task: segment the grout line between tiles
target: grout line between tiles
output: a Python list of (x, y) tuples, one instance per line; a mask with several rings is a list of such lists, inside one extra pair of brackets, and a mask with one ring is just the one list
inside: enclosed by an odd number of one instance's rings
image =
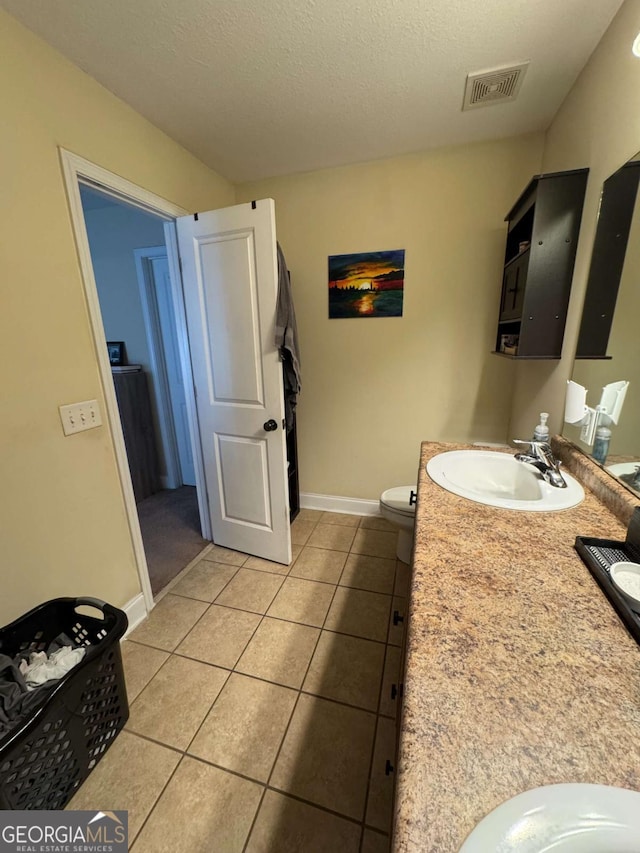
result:
[(158, 604), (180, 581), (183, 577), (187, 575), (191, 569), (195, 567), (201, 560), (206, 559), (206, 555), (213, 547), (213, 543), (208, 542), (206, 546), (190, 561), (153, 597), (154, 604)]
[(267, 790), (285, 797), (292, 799), (310, 806), (324, 812), (332, 815), (356, 825), (360, 823), (358, 820), (336, 811), (323, 806), (287, 791), (282, 790), (270, 785), (265, 785), (265, 794)]
[[(297, 801), (316, 809), (347, 821), (355, 825), (361, 826), (362, 821), (307, 799), (291, 792), (280, 789), (268, 783), (263, 782), (240, 772), (208, 760), (157, 740), (144, 734), (128, 731), (130, 735), (165, 748), (181, 756), (181, 759), (176, 766), (176, 771), (181, 763), (182, 759), (187, 758), (217, 769), (251, 783), (263, 787), (265, 791), (269, 791)], [(175, 772), (174, 770), (158, 797), (144, 822), (138, 831), (138, 836), (147, 820)], [(367, 823), (365, 828), (385, 837), (389, 837), (389, 834)], [(260, 810), (258, 806), (257, 815)]]
[[(238, 608), (232, 608), (227, 605), (222, 605), (216, 604), (217, 607), (222, 607), (232, 610), (236, 610), (276, 621), (313, 628), (319, 630), (324, 630), (344, 636), (348, 636), (358, 639), (362, 639), (381, 644), (386, 646), (386, 641), (363, 636), (355, 634), (351, 634), (322, 627), (318, 625), (286, 619), (282, 617), (272, 616), (266, 613), (262, 614), (251, 611), (241, 610)], [(126, 642), (130, 642), (170, 654), (175, 654), (195, 660), (200, 660), (205, 663), (212, 663), (209, 661), (205, 661), (199, 658), (194, 658), (177, 649), (184, 639), (184, 636), (179, 642), (175, 649), (167, 649), (139, 639), (131, 639), (127, 638)], [(222, 666), (219, 664), (211, 664), (217, 666)], [(210, 602), (210, 606), (214, 604), (214, 602)], [(199, 621), (203, 617), (199, 617)], [(222, 668), (229, 668), (223, 666)], [(196, 622), (193, 627), (198, 623)]]
[[(380, 712), (386, 662), (386, 651), (385, 653), (385, 661), (383, 667), (383, 671), (379, 689), (373, 748), (371, 754), (366, 797), (365, 814), (362, 826), (360, 852), (362, 853), (362, 847), (364, 843), (364, 837), (366, 825), (366, 818), (368, 807), (368, 802), (371, 789), (371, 783), (374, 770), (374, 761), (380, 718), (384, 716)], [(390, 613), (387, 630), (387, 650), (391, 644), (389, 642), (391, 634), (392, 618), (392, 613)], [(396, 561), (394, 577), (394, 591), (398, 574), (398, 562)], [(393, 773), (397, 772), (397, 760), (394, 760), (394, 768)], [(394, 725), (396, 730), (399, 722), (396, 715)], [(403, 622), (403, 631), (406, 630), (406, 623)]]
[[(239, 568), (243, 567), (246, 562), (252, 555), (243, 552), (235, 551), (235, 553), (243, 554), (244, 558), (242, 562), (236, 564), (227, 562), (222, 559), (217, 559), (213, 557), (209, 558), (206, 555), (202, 558), (208, 562), (212, 562), (228, 566), (230, 565)], [(212, 542), (212, 547), (225, 547), (223, 546), (217, 546), (216, 543)], [(231, 551), (234, 549), (225, 549)], [(214, 549), (212, 548), (209, 553)]]
[[(255, 611), (245, 610), (238, 607), (233, 607), (227, 604), (218, 604), (214, 601), (209, 603), (207, 610), (214, 604), (218, 607), (223, 607), (228, 609), (246, 613), (253, 615), (285, 622), (292, 624), (300, 625), (313, 628), (318, 628), (342, 635), (367, 640), (385, 645), (389, 642), (386, 639), (382, 640), (358, 634), (352, 634), (345, 631), (337, 631), (327, 628), (322, 628), (318, 625), (285, 618), (281, 616), (274, 616), (268, 613), (262, 613)], [(150, 643), (139, 640), (132, 641), (134, 642), (169, 653), (177, 653), (187, 657), (189, 656), (179, 652), (175, 650), (170, 650), (164, 649), (159, 646), (154, 646)], [(345, 587), (339, 587), (335, 584), (324, 584), (327, 586), (333, 586), (342, 589), (348, 589)], [(184, 637), (179, 641), (178, 646), (179, 646), (185, 638)], [(393, 596), (387, 596), (385, 597), (393, 599)], [(193, 630), (191, 628), (185, 637)], [(188, 599), (192, 601), (196, 599)], [(200, 602), (204, 604), (208, 602)], [(194, 627), (198, 623), (194, 623)], [(203, 617), (199, 617), (198, 622), (201, 618)]]
[(377, 714), (375, 709), (365, 707), (361, 705), (357, 705), (343, 701), (321, 694), (300, 688), (300, 693), (307, 696), (311, 696), (313, 698), (317, 698), (333, 704), (364, 712), (376, 716)]
[[(234, 662), (233, 670), (231, 670), (229, 675), (225, 681), (225, 683), (212, 704), (199, 727), (197, 729), (188, 745), (187, 749), (190, 748), (205, 722), (229, 680), (244, 652), (252, 641), (263, 622), (266, 616), (266, 611), (263, 613), (251, 636)], [(264, 783), (259, 783), (263, 785), (263, 790), (250, 827), (243, 846), (243, 850), (245, 849), (252, 832), (264, 798), (266, 790)], [(286, 729), (277, 751), (276, 756), (267, 780), (268, 782), (275, 766), (278, 756), (292, 717), (300, 695), (298, 690), (298, 695), (292, 709)], [(282, 582), (275, 593), (271, 601), (266, 609), (268, 610), (284, 583), (284, 577), (281, 575), (279, 576), (283, 578)], [(289, 568), (289, 573), (295, 561), (293, 560), (291, 565)], [(316, 647), (320, 635), (320, 633), (316, 642)], [(314, 530), (317, 523), (317, 521), (313, 526)], [(258, 680), (266, 681), (266, 679), (255, 679)], [(315, 652), (315, 645), (314, 647), (314, 654)], [(272, 681), (267, 683), (273, 683)]]
[[(196, 601), (206, 604), (208, 607), (215, 602), (215, 597), (212, 602), (211, 600), (198, 598), (194, 596), (190, 596), (172, 590), (168, 593), (179, 598)], [(237, 575), (242, 567), (240, 566), (235, 566), (228, 564), (220, 564), (230, 568), (234, 568), (235, 570), (230, 578), (225, 582), (224, 586), (220, 589), (216, 595), (216, 599), (220, 595)]]
[[(302, 693), (313, 696), (347, 707), (386, 717), (388, 716), (380, 714), (379, 708), (384, 677), (384, 662), (382, 667), (381, 680), (378, 693), (378, 701), (375, 709), (364, 708), (364, 707), (335, 699), (331, 697), (324, 696), (304, 689), (303, 685), (314, 655), (323, 632), (331, 633), (340, 636), (345, 636), (370, 642), (385, 646), (385, 661), (386, 659), (386, 650), (389, 645), (388, 637), (391, 631), (390, 626), (392, 614), (390, 609), (387, 626), (387, 637), (384, 641), (340, 631), (335, 631), (325, 627), (327, 618), (337, 590), (340, 584), (327, 584), (335, 587), (334, 594), (324, 619), (322, 627), (315, 625), (309, 625), (306, 623), (297, 622), (279, 617), (268, 616), (268, 613), (258, 614), (254, 611), (246, 611), (241, 608), (231, 607), (228, 609), (235, 609), (244, 612), (248, 612), (254, 615), (261, 615), (262, 617), (251, 638), (245, 646), (243, 650), (231, 671), (237, 672), (240, 675), (291, 689), (297, 690)], [(317, 640), (308, 666), (299, 688), (293, 688), (289, 685), (286, 685), (248, 673), (239, 671), (235, 669), (237, 665), (259, 628), (265, 618), (274, 619), (292, 624), (299, 624), (319, 630), (320, 632)], [(191, 658), (187, 655), (176, 651), (172, 653), (189, 659), (200, 660), (196, 658)], [(224, 669), (229, 669), (218, 664), (212, 664), (206, 661), (201, 662)], [(395, 585), (395, 576), (397, 572), (397, 565), (394, 574), (394, 587)], [(398, 596), (388, 595), (386, 596), (392, 599)], [(218, 605), (216, 606), (229, 607), (229, 605)], [(277, 595), (276, 591), (271, 604)], [(375, 593), (381, 595), (387, 595), (383, 593)], [(220, 595), (225, 590), (221, 590)], [(216, 603), (215, 599), (212, 604)], [(387, 718), (393, 719), (391, 716)]]
[[(223, 686), (213, 701), (199, 726), (198, 726), (187, 747), (187, 751), (190, 748), (205, 722), (215, 704), (218, 700), (229, 680), (231, 675), (235, 671), (234, 669), (244, 652), (254, 637), (264, 618), (264, 616), (262, 616), (251, 635), (251, 636), (234, 662), (233, 668), (219, 667), (229, 672)], [(216, 666), (214, 663), (210, 665)], [(264, 681), (264, 679), (258, 679)]]
[[(175, 768), (169, 776), (166, 782), (160, 791), (148, 813), (142, 822), (133, 840), (135, 842), (140, 836), (155, 810), (159, 802), (181, 764), (184, 757), (184, 755), (177, 763)], [(178, 752), (180, 750), (172, 750)], [(147, 740), (151, 739), (145, 738)]]
[(371, 825), (365, 824), (365, 829), (372, 832), (385, 838), (390, 838), (390, 833), (381, 830)]
[[(187, 753), (183, 751), (182, 757), (168, 778), (166, 783), (162, 788), (155, 800), (148, 813), (141, 824), (133, 840), (137, 840), (144, 828), (154, 812), (164, 792), (183, 761), (184, 757)], [(213, 706), (222, 692), (228, 681), (233, 670), (228, 670), (228, 674), (218, 694), (205, 715), (202, 722), (196, 731), (194, 735), (188, 745), (187, 750), (191, 745), (195, 737), (196, 737), (200, 730), (204, 722), (208, 716)], [(163, 664), (167, 662), (172, 655), (176, 654), (176, 650), (183, 641), (187, 635), (191, 632), (200, 621), (210, 608), (213, 602), (209, 602), (209, 605), (200, 616), (187, 632), (179, 641), (176, 645), (174, 649), (168, 651), (169, 656)], [(242, 564), (238, 565), (237, 570), (229, 579), (222, 589), (218, 594), (219, 595), (226, 587), (237, 574), (239, 570), (249, 558), (249, 554), (245, 559)], [(206, 554), (210, 553), (213, 549), (214, 542), (210, 546), (205, 546), (205, 547), (199, 556), (201, 558), (196, 562), (200, 562), (200, 559), (205, 559)], [(193, 565), (189, 565), (180, 574), (180, 579), (187, 574), (196, 563), (192, 561)], [(264, 617), (260, 620), (247, 644), (243, 647), (246, 648), (253, 638)], [(155, 740), (136, 733), (131, 733), (135, 736), (142, 737), (147, 740), (151, 741), (155, 743), (161, 743)], [(258, 807), (254, 816), (254, 821), (258, 813), (260, 805), (264, 796), (264, 790)], [(178, 750), (165, 744), (160, 744), (167, 748), (172, 749), (177, 752), (181, 752)], [(169, 588), (165, 591), (161, 591), (163, 598), (169, 592)], [(146, 645), (152, 648), (157, 648), (144, 643), (139, 643), (139, 645)], [(173, 585), (174, 587), (178, 583), (177, 579), (174, 579), (175, 583)], [(237, 665), (237, 663), (241, 656), (241, 654), (235, 662)], [(292, 566), (295, 561), (297, 557), (292, 561)], [(250, 831), (246, 838), (249, 839)], [(167, 652), (166, 648), (161, 650)], [(291, 571), (291, 565), (288, 570)], [(208, 561), (211, 562), (218, 562), (216, 561)], [(178, 655), (181, 656), (186, 657), (188, 656)], [(224, 565), (230, 565), (229, 563)], [(218, 667), (224, 669), (226, 668), (220, 667)], [(156, 672), (153, 677), (157, 674)], [(140, 692), (139, 696), (143, 691)], [(150, 681), (154, 680), (152, 678)], [(253, 821), (252, 824), (253, 827)]]
[[(394, 597), (405, 597), (407, 596), (397, 594), (393, 587), (390, 592), (386, 592), (368, 587), (346, 584), (341, 582), (342, 577), (346, 568), (346, 562), (341, 571), (339, 581), (326, 581), (321, 579), (292, 574), (298, 560), (302, 553), (302, 551), (291, 561), (287, 573), (253, 568), (244, 564), (236, 566), (232, 564), (219, 562), (218, 564), (237, 569), (233, 577), (241, 568), (250, 571), (254, 571), (275, 576), (285, 579), (289, 577), (316, 583), (322, 583), (328, 585), (336, 585), (346, 588)], [(154, 599), (157, 603), (168, 594), (199, 601), (210, 604), (216, 602), (206, 599), (202, 599), (182, 593), (174, 592), (173, 580), (168, 586), (164, 588), (158, 598)], [(371, 557), (375, 559), (381, 559), (390, 560), (391, 558), (368, 554), (363, 554), (355, 552), (336, 551), (335, 549), (304, 545), (302, 549), (309, 547), (319, 551), (327, 551), (348, 556), (367, 557)], [(182, 580), (184, 576), (182, 572), (174, 581)], [(198, 563), (194, 563), (188, 567), (189, 571)], [(214, 562), (205, 558), (205, 562)], [(184, 575), (188, 574), (185, 566)], [(219, 595), (224, 590), (220, 590)]]
[[(161, 742), (147, 736), (141, 735), (137, 733), (132, 733), (144, 738), (147, 740), (163, 745), (168, 748), (172, 748), (173, 750), (182, 754), (182, 758), (178, 763), (174, 771), (160, 793), (149, 812), (144, 822), (141, 826), (138, 835), (139, 835), (142, 830), (144, 826), (150, 818), (154, 811), (164, 791), (175, 773), (180, 766), (185, 757), (187, 756), (196, 760), (199, 760), (206, 764), (210, 764), (213, 766), (217, 766), (219, 765), (214, 765), (210, 762), (207, 762), (192, 755), (188, 751), (201, 729), (209, 715), (213, 707), (222, 693), (230, 678), (233, 671), (223, 667), (217, 667), (226, 670), (228, 674), (220, 690), (206, 712), (201, 722), (198, 726), (187, 746), (187, 749), (183, 751), (165, 744), (162, 744)], [(249, 640), (245, 647), (253, 639), (255, 632), (263, 620), (261, 619), (256, 627)], [(225, 768), (218, 768), (220, 769), (227, 770), (227, 772), (234, 772), (228, 770)], [(260, 802), (261, 802), (264, 795), (263, 791)], [(242, 774), (235, 773), (234, 775), (240, 776)], [(257, 780), (249, 780), (255, 783)], [(178, 655), (186, 658), (187, 656)], [(236, 661), (236, 664), (239, 659), (240, 655)], [(249, 778), (244, 776), (241, 778)], [(174, 652), (170, 654), (176, 654)], [(256, 810), (256, 816), (258, 811)], [(255, 820), (255, 814), (254, 817)]]
[[(202, 619), (208, 611), (213, 603), (171, 593), (176, 597), (192, 601), (197, 601), (203, 604), (207, 604), (207, 606), (203, 612), (187, 631), (179, 640), (174, 648), (169, 650), (151, 644), (151, 643), (136, 639), (131, 641), (136, 642), (141, 645), (145, 645), (149, 647), (173, 654), (180, 645)], [(237, 571), (242, 567), (238, 566), (237, 569), (225, 584), (218, 594), (220, 595), (237, 574)], [(135, 631), (131, 633), (135, 635)]]
[[(249, 673), (239, 670), (235, 668), (238, 664), (240, 660), (251, 640), (250, 639), (233, 668), (187, 656), (179, 652), (170, 653), (168, 658), (163, 663), (159, 669), (131, 703), (131, 707), (138, 699), (160, 671), (166, 664), (171, 656), (179, 657), (188, 660), (207, 666), (225, 671), (229, 674), (236, 674), (243, 677), (280, 687), (314, 697), (319, 698), (331, 703), (372, 714), (382, 716), (393, 719), (387, 715), (378, 713), (376, 709), (365, 708), (365, 707), (329, 697), (306, 690), (302, 686), (296, 687)], [(324, 629), (316, 628), (319, 632), (318, 642), (323, 630), (326, 633), (336, 633)], [(208, 715), (215, 702), (220, 694), (219, 693), (207, 712)], [(303, 684), (308, 670), (308, 667), (303, 678), (302, 684)], [(317, 643), (315, 644), (313, 654), (315, 654)], [(351, 635), (342, 635), (346, 637)], [(378, 642), (376, 641), (368, 641), (371, 642)], [(133, 730), (127, 729), (131, 732)], [(259, 626), (255, 629), (258, 630)], [(158, 743), (164, 743), (160, 741)]]
[[(379, 720), (379, 715), (375, 714), (375, 719), (374, 734), (369, 763), (369, 769), (367, 777), (365, 800), (365, 808), (362, 823), (360, 847), (360, 853), (362, 853), (362, 846), (364, 842), (364, 835), (366, 824), (366, 819), (369, 802), (369, 797), (371, 789), (371, 784), (378, 732)], [(378, 691), (378, 697), (377, 708), (379, 708), (381, 699), (384, 680), (384, 664)]]
[[(249, 571), (254, 571), (284, 579), (291, 578), (316, 583), (320, 583), (331, 586), (337, 585), (343, 588), (374, 593), (380, 595), (385, 595), (389, 597), (406, 597), (394, 594), (393, 588), (391, 592), (385, 592), (367, 587), (360, 587), (341, 583), (340, 580), (336, 581), (328, 581), (316, 578), (292, 574), (292, 572), (297, 562), (297, 557), (296, 561), (292, 562), (289, 572), (285, 574), (281, 572), (273, 572), (263, 569), (254, 569), (244, 566), (238, 568), (243, 568)], [(192, 598), (194, 596), (188, 596), (183, 593), (170, 593), (181, 597)], [(315, 548), (318, 550), (328, 551), (332, 549)], [(350, 553), (344, 552), (334, 552), (337, 553), (343, 553), (350, 557)], [(354, 556), (373, 556), (367, 555), (358, 554)], [(344, 568), (340, 575), (340, 579), (344, 571)], [(207, 601), (203, 599), (194, 599), (196, 600)]]
[[(321, 626), (309, 626), (320, 630), (299, 688), (292, 688), (288, 685), (281, 685), (275, 682), (245, 673), (240, 673), (235, 669), (244, 652), (251, 642), (265, 618), (269, 618), (288, 623), (306, 625), (306, 623), (270, 616), (266, 613), (260, 614), (240, 608), (229, 608), (262, 616), (252, 634), (235, 663), (233, 668), (224, 667), (207, 661), (200, 661), (196, 658), (191, 658), (176, 650), (186, 637), (196, 626), (228, 585), (236, 576), (238, 572), (245, 564), (249, 557), (248, 555), (244, 562), (236, 567), (236, 570), (212, 602), (203, 601), (199, 599), (192, 599), (208, 605), (202, 614), (179, 641), (175, 650), (161, 649), (148, 643), (142, 642), (136, 639), (130, 641), (140, 645), (158, 649), (168, 654), (167, 659), (149, 681), (152, 681), (172, 655), (194, 660), (227, 671), (228, 674), (219, 692), (204, 716), (202, 723), (198, 727), (187, 747), (184, 751), (142, 734), (128, 730), (131, 735), (156, 743), (181, 755), (181, 759), (163, 787), (136, 834), (137, 839), (156, 808), (159, 801), (185, 756), (217, 768), (262, 786), (263, 791), (244, 845), (245, 850), (250, 839), (263, 802), (266, 791), (270, 790), (292, 799), (297, 800), (310, 806), (361, 826), (361, 834), (360, 847), (363, 842), (365, 828), (384, 837), (389, 837), (388, 834), (366, 823), (366, 816), (371, 777), (371, 769), (375, 748), (378, 726), (378, 717), (383, 716), (390, 720), (394, 719), (379, 713), (381, 693), (384, 680), (384, 664), (381, 672), (377, 707), (374, 711), (319, 695), (303, 690), (303, 686), (309, 671), (312, 661), (317, 649), (323, 631), (330, 633), (358, 638), (383, 645), (388, 648), (391, 620), (389, 619), (387, 627), (387, 641), (375, 640), (370, 638), (338, 631), (333, 631), (325, 627), (328, 615), (336, 595), (338, 588), (352, 589), (365, 591), (391, 598), (391, 609), (393, 605), (393, 598), (403, 597), (395, 595), (395, 584), (397, 572), (397, 564), (394, 576), (394, 586), (391, 593), (382, 593), (375, 590), (368, 590), (358, 587), (346, 587), (339, 583), (332, 583), (314, 580), (311, 582), (322, 583), (335, 587)], [(376, 717), (369, 772), (365, 800), (363, 819), (358, 820), (327, 808), (312, 801), (307, 800), (288, 791), (283, 791), (271, 785), (270, 781), (272, 777), (298, 705), (300, 698), (303, 693), (329, 702), (372, 714)], [(268, 777), (266, 784), (245, 775), (192, 755), (188, 751), (212, 709), (228, 682), (230, 677), (233, 672), (246, 677), (284, 687), (284, 688), (296, 690), (297, 696)], [(290, 574), (300, 554), (298, 554), (292, 561), (286, 574), (279, 572), (270, 572), (266, 570), (268, 574), (279, 576), (283, 582), (274, 595), (269, 606), (270, 607), (287, 577), (298, 577)], [(314, 521), (312, 534), (318, 523), (332, 523), (329, 521), (322, 522), (321, 516)], [(379, 554), (371, 555), (365, 555), (354, 552), (350, 549), (347, 554), (353, 553), (359, 556), (368, 556), (379, 557)], [(178, 597), (190, 599), (190, 596), (183, 596), (177, 593), (172, 593)], [(306, 544), (301, 544), (301, 553)], [(221, 562), (209, 559), (208, 562)], [(321, 548), (317, 550), (335, 550)], [(361, 518), (357, 529), (360, 529)], [(146, 689), (147, 684), (138, 696)], [(205, 557), (200, 556), (198, 562)], [(309, 580), (305, 578), (297, 578), (303, 580)], [(229, 605), (215, 605), (225, 607)], [(319, 547), (311, 545), (307, 547)], [(257, 569), (254, 571), (266, 571)]]
[[(167, 657), (145, 685), (131, 702), (128, 701), (129, 709), (131, 709), (135, 703), (140, 697), (151, 683), (165, 666), (172, 656), (169, 652)], [(126, 673), (125, 675), (125, 688), (126, 686)], [(127, 724), (125, 722), (125, 729)], [(128, 722), (130, 718), (126, 721)]]
[[(215, 697), (206, 711), (203, 719), (189, 743), (185, 752), (189, 749), (195, 737), (228, 681), (233, 671), (225, 667), (220, 667), (216, 665), (179, 655), (171, 654), (154, 675), (148, 683), (133, 701), (130, 707), (135, 704), (162, 669), (173, 656), (188, 660), (207, 666), (222, 670), (227, 673), (223, 683)], [(154, 741), (155, 739), (145, 735), (130, 728), (126, 728), (130, 733), (134, 733)], [(174, 747), (162, 741), (155, 741), (157, 742), (170, 748)], [(175, 748), (177, 751), (183, 752), (179, 748)]]
[(243, 847), (243, 853), (245, 852), (253, 831), (265, 797), (266, 791), (270, 787), (270, 783), (282, 749), (298, 706), (302, 693), (302, 689), (311, 666), (313, 659), (318, 647), (319, 641), (337, 590), (337, 585), (335, 585), (333, 595), (328, 605), (322, 625), (319, 632), (298, 690), (296, 698), (283, 734), (270, 771), (265, 788), (263, 792), (257, 809)]
[[(263, 611), (247, 610), (246, 608), (242, 608), (227, 604), (218, 604), (218, 600), (225, 591), (228, 585), (228, 584), (220, 591), (212, 603), (217, 605), (244, 612), (252, 613), (264, 617), (266, 613), (273, 603), (277, 595), (284, 584), (286, 576), (275, 574), (273, 576), (280, 578), (280, 583), (277, 589), (274, 593), (265, 610)], [(260, 574), (274, 574), (272, 573), (267, 573), (263, 572)], [(237, 575), (237, 572), (234, 576), (234, 579)], [(259, 570), (251, 570), (255, 572)]]

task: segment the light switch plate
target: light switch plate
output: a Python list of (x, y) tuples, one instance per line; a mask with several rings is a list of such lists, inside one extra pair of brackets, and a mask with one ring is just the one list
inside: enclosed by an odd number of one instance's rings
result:
[(94, 428), (102, 425), (102, 418), (97, 400), (91, 400), (60, 406), (59, 408), (64, 434), (69, 435), (82, 431)]

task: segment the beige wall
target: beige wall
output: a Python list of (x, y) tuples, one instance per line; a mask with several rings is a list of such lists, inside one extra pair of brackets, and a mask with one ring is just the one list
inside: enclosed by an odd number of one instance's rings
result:
[(510, 428), (510, 434), (524, 436), (530, 432), (541, 409), (551, 412), (550, 425), (553, 432), (561, 432), (566, 381), (571, 375), (595, 229), (602, 182), (640, 149), (640, 111), (638, 107), (640, 88), (640, 60), (632, 54), (631, 45), (640, 28), (640, 0), (626, 0), (563, 104), (547, 133), (543, 161), (544, 172), (587, 167), (590, 172), (561, 362), (518, 363)]
[[(504, 441), (510, 408), (513, 362), (490, 354), (495, 338), (505, 238), (504, 215), (539, 166), (543, 140), (539, 134), (502, 141), (444, 149), (383, 161), (269, 180), (239, 187), (238, 201), (268, 196), (275, 198), (278, 235), (291, 271), (302, 352), (303, 390), (298, 408), (301, 491), (376, 499), (384, 488), (414, 482), (421, 439)], [(406, 252), (404, 317), (328, 320), (327, 263), (328, 255), (404, 248)]]
[(2, 132), (0, 136), (0, 268), (2, 272), (1, 352), (2, 388), (0, 418), (2, 561), (0, 625), (50, 596), (83, 594), (98, 595), (121, 606), (140, 591), (117, 473), (112, 443), (106, 427), (64, 438), (58, 415), (58, 405), (96, 397), (103, 402), (57, 148), (64, 147), (188, 209), (205, 209), (234, 203), (234, 188), (4, 13), (0, 11), (0, 101), (2, 105)]

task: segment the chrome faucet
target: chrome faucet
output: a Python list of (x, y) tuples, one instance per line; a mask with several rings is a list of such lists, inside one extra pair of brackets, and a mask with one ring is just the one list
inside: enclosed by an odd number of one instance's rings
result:
[(515, 458), (517, 461), (530, 464), (537, 468), (546, 482), (555, 487), (560, 488), (567, 488), (567, 484), (560, 471), (560, 462), (556, 460), (549, 444), (544, 441), (538, 441), (520, 440), (514, 439), (513, 443), (527, 448), (526, 452), (516, 453)]
[(637, 491), (640, 491), (640, 465), (635, 468), (635, 471), (631, 473), (619, 475), (619, 478), (629, 485), (629, 486)]

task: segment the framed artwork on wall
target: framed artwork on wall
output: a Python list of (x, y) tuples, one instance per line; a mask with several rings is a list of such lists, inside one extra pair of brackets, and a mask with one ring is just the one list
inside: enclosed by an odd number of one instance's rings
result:
[(403, 298), (405, 250), (391, 250), (378, 252), (358, 253), (328, 256), (329, 319), (365, 317), (401, 317), (403, 312)]
[(124, 364), (124, 342), (120, 341), (118, 342), (107, 342), (107, 347), (111, 366), (120, 366)]

